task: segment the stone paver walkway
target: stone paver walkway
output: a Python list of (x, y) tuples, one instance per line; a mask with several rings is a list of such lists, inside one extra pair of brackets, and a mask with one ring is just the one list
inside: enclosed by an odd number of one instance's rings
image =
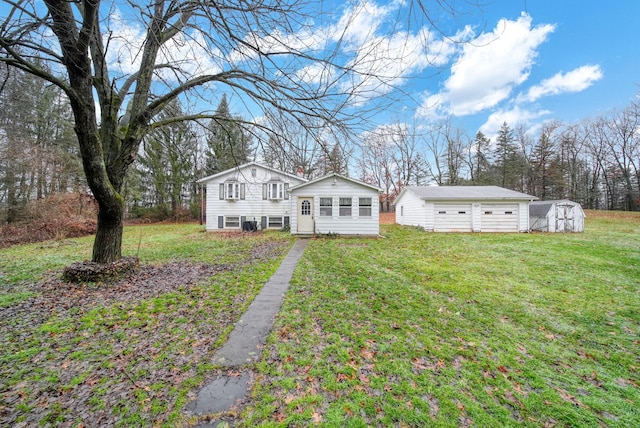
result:
[[(298, 239), (285, 258), (278, 269), (264, 286), (231, 332), (225, 345), (214, 354), (213, 363), (226, 367), (238, 367), (257, 362), (261, 356), (262, 349), (271, 330), (286, 293), (289, 287), (293, 272), (308, 243), (307, 239)], [(238, 375), (232, 376), (223, 375), (213, 380), (200, 391), (196, 400), (189, 405), (188, 409), (197, 415), (212, 414), (228, 410), (246, 395), (252, 376), (247, 370)], [(199, 425), (203, 428), (216, 425)]]

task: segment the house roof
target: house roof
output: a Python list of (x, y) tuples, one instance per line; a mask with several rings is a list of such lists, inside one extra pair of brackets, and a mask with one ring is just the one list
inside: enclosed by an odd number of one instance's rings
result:
[(401, 193), (397, 199), (401, 197), (404, 192), (412, 192), (420, 198), (426, 200), (527, 200), (531, 201), (538, 199), (537, 197), (497, 186), (407, 186)]
[(260, 167), (269, 171), (273, 173), (290, 177), (300, 180), (304, 181), (308, 181), (307, 179), (294, 174), (289, 173), (281, 171), (271, 167), (261, 164), (257, 162), (249, 162), (230, 169), (205, 177), (201, 179), (197, 180), (197, 183), (202, 183), (210, 181), (233, 172), (239, 172), (240, 170), (248, 168), (253, 166)]
[(321, 181), (335, 178), (351, 182), (358, 185), (369, 188), (377, 192), (381, 192), (383, 191), (379, 188), (370, 184), (365, 183), (361, 181), (357, 180), (334, 173), (329, 174), (315, 179), (289, 188), (289, 191), (296, 190), (313, 184)]

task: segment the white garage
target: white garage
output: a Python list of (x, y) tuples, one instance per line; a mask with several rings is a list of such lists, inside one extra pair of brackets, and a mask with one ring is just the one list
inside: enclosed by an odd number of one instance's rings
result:
[(495, 186), (408, 186), (401, 192), (394, 203), (396, 210), (396, 223), (423, 227), (426, 231), (443, 232), (525, 232), (529, 230), (529, 202), (538, 198), (523, 193)]

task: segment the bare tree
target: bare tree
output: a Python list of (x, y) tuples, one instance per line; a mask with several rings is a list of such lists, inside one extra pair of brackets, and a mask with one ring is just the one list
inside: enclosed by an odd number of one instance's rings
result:
[[(158, 0), (142, 3), (130, 1), (119, 2), (44, 0), (44, 7), (35, 0), (8, 2), (3, 9), (0, 27), (0, 61), (46, 80), (64, 90), (72, 108), (79, 148), (88, 184), (99, 205), (98, 224), (92, 259), (98, 262), (111, 262), (121, 257), (124, 200), (121, 194), (127, 171), (135, 159), (144, 135), (170, 122), (158, 116), (170, 101), (179, 98), (189, 113), (169, 121), (215, 119), (215, 112), (202, 104), (218, 99), (224, 91), (237, 93), (251, 115), (250, 122), (269, 131), (260, 119), (268, 109), (282, 112), (299, 121), (310, 133), (321, 134), (329, 127), (345, 132), (353, 125), (361, 125), (372, 110), (389, 106), (367, 102), (392, 90), (399, 76), (407, 76), (415, 65), (397, 67), (406, 52), (374, 34), (360, 34), (349, 27), (364, 9), (357, 5), (346, 6), (348, 13), (337, 23), (317, 12), (323, 9), (321, 1), (289, 0), (268, 0), (259, 2)], [(460, 12), (454, 1), (444, 0), (432, 5), (416, 0), (396, 5), (407, 26), (419, 25), (439, 29), (435, 17)], [(417, 36), (422, 44), (431, 43), (434, 38)], [(410, 32), (402, 32), (399, 37), (411, 38)], [(393, 23), (386, 28), (397, 33)]]
[(316, 168), (320, 158), (327, 149), (322, 142), (316, 141), (312, 132), (307, 131), (307, 127), (303, 126), (298, 122), (284, 115), (269, 116), (269, 128), (273, 131), (259, 140), (259, 155), (266, 164), (279, 170), (298, 174), (306, 178), (315, 177), (317, 173)]
[(621, 112), (614, 112), (606, 122), (608, 131), (604, 134), (606, 138), (606, 143), (610, 151), (613, 162), (619, 172), (621, 183), (623, 187), (623, 209), (632, 211), (637, 210), (640, 205), (640, 184), (639, 180), (640, 160), (640, 109), (637, 102), (635, 102)]
[(357, 166), (360, 173), (360, 179), (365, 182), (376, 186), (383, 190), (380, 196), (381, 211), (389, 211), (392, 202), (395, 197), (401, 191), (401, 183), (397, 182), (396, 167), (394, 156), (394, 146), (389, 140), (387, 133), (379, 129), (375, 132), (366, 133), (362, 138), (361, 147), (361, 155), (357, 162)]
[(427, 155), (427, 167), (429, 174), (435, 182), (439, 185), (447, 184), (447, 178), (448, 174), (446, 162), (442, 162), (446, 159), (447, 145), (446, 122), (429, 123), (425, 137), (425, 147)]

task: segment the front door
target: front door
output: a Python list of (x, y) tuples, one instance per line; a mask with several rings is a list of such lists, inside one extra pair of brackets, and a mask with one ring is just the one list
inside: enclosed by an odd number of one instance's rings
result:
[(298, 205), (297, 212), (297, 233), (313, 233), (314, 229), (313, 208), (313, 197), (299, 197), (297, 205)]

